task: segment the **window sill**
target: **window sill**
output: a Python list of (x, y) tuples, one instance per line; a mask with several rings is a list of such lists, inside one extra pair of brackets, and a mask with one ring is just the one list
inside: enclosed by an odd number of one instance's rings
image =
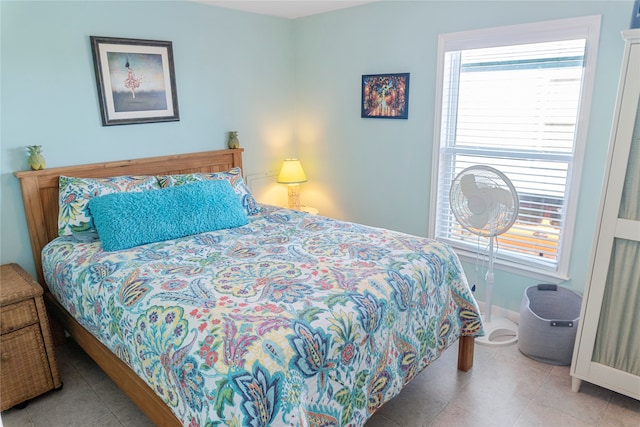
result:
[[(545, 270), (532, 266), (525, 265), (497, 258), (494, 261), (494, 269), (509, 273), (531, 278), (542, 281), (557, 284), (571, 279), (567, 274)], [(475, 252), (455, 247), (450, 244), (462, 262), (475, 264), (477, 260), (484, 261), (485, 265), (488, 265), (488, 255), (485, 251), (479, 255)]]

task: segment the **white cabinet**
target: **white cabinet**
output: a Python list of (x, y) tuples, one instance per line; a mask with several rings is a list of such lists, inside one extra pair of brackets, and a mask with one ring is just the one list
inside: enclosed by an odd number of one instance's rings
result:
[(571, 369), (573, 391), (578, 391), (582, 380), (640, 399), (640, 107), (640, 29), (624, 31), (625, 50), (617, 100), (595, 242), (584, 296)]

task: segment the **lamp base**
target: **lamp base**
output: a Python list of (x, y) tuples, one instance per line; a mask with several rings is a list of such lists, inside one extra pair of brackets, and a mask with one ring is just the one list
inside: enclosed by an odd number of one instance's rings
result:
[(288, 184), (288, 205), (289, 209), (300, 210), (299, 184)]

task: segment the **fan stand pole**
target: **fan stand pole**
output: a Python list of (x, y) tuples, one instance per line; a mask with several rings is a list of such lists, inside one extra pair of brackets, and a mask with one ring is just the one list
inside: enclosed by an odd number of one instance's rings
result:
[(493, 268), (494, 262), (494, 237), (492, 234), (490, 237), (489, 260), (489, 264), (485, 279), (487, 289), (486, 292), (486, 312), (485, 316), (486, 322), (491, 323), (492, 303), (492, 298), (494, 278)]
[(516, 324), (508, 319), (502, 318), (492, 319), (491, 313), (492, 311), (492, 298), (494, 278), (493, 268), (494, 262), (494, 236), (490, 236), (489, 265), (485, 278), (486, 286), (486, 305), (485, 309), (486, 313), (483, 320), (485, 336), (475, 338), (478, 344), (490, 346), (504, 346), (516, 343), (518, 339), (518, 329)]

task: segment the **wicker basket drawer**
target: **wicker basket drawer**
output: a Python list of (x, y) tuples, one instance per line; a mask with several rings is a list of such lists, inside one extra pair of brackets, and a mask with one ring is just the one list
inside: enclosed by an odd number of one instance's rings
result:
[(35, 324), (0, 337), (0, 380), (2, 387), (0, 410), (12, 407), (16, 404), (37, 396), (53, 388), (54, 386), (50, 368), (39, 324)]
[(5, 334), (38, 322), (39, 320), (37, 310), (33, 299), (29, 299), (18, 303), (12, 304), (2, 307), (2, 311), (0, 313), (0, 328), (1, 334)]

